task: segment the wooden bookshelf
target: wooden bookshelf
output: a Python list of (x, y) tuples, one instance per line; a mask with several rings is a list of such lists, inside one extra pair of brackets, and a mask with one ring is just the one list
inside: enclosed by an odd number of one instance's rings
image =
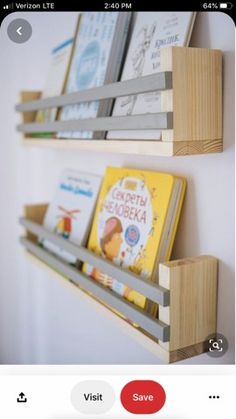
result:
[[(222, 51), (199, 48), (172, 47), (161, 49), (161, 73), (121, 82), (51, 98), (40, 99), (40, 92), (22, 92), (22, 102), (16, 106), (16, 110), (22, 113), (22, 122), (17, 129), (23, 134), (22, 143), (25, 147), (40, 147), (54, 149), (153, 156), (182, 156), (223, 152), (222, 125)], [(217, 261), (216, 257), (203, 255), (159, 264), (159, 278), (156, 283), (145, 281), (129, 271), (124, 270), (108, 261), (93, 254), (88, 249), (75, 245), (44, 228), (42, 222), (48, 204), (39, 205), (27, 205), (20, 223), (25, 228), (25, 236), (20, 239), (21, 243), (34, 262), (47, 269), (59, 278), (67, 279), (77, 287), (77, 291), (84, 293), (88, 299), (110, 315), (116, 318), (120, 326), (166, 363), (175, 362), (203, 353), (207, 350), (207, 336), (216, 332), (217, 303)], [(155, 91), (160, 91), (161, 106), (160, 113), (119, 117), (107, 117), (66, 121), (57, 121), (39, 124), (34, 122), (37, 110), (64, 106), (89, 101), (109, 99)], [(98, 267), (103, 272), (115, 278), (122, 278), (122, 282), (158, 304), (158, 318), (154, 317), (94, 281), (79, 270), (63, 261), (38, 244), (38, 238), (45, 238), (71, 253), (81, 262), (86, 262)], [(69, 139), (57, 139), (56, 134), (60, 131), (74, 132), (82, 130), (106, 131), (107, 130), (161, 130), (161, 140), (143, 140)], [(36, 138), (43, 132), (52, 132), (51, 138)], [(135, 327), (132, 323), (140, 326)]]
[[(20, 223), (25, 229), (26, 235), (20, 240), (27, 252), (40, 267), (48, 269), (61, 278), (69, 280), (91, 299), (108, 311), (113, 316), (118, 316), (117, 323), (133, 337), (148, 348), (166, 363), (176, 362), (202, 353), (207, 351), (207, 337), (216, 332), (217, 301), (217, 269), (218, 262), (215, 257), (203, 255), (159, 264), (159, 279), (157, 283), (148, 282), (133, 274), (94, 254), (86, 248), (78, 246), (47, 230), (41, 225), (48, 204), (40, 204), (38, 205), (26, 205), (25, 210), (25, 216), (20, 219)], [(121, 278), (124, 284), (131, 287), (146, 296), (159, 305), (158, 318), (152, 316), (92, 279), (75, 267), (70, 265), (48, 251), (38, 244), (38, 237), (49, 240), (74, 255), (79, 261), (89, 263), (111, 276)]]
[[(18, 130), (24, 135), (23, 144), (28, 146), (64, 149), (83, 150), (100, 152), (155, 156), (182, 156), (198, 154), (218, 153), (223, 151), (222, 124), (222, 51), (200, 48), (170, 47), (161, 49), (161, 72), (156, 74), (116, 83), (47, 99), (40, 99), (40, 92), (22, 92), (22, 103), (16, 106), (16, 110), (23, 113), (23, 123), (18, 126)], [(88, 101), (101, 100), (148, 92), (159, 91), (160, 95), (161, 108), (159, 113), (116, 117), (106, 117), (64, 121), (56, 121), (49, 123), (35, 123), (36, 110), (54, 107), (60, 107)], [(132, 140), (64, 139), (56, 139), (56, 133), (60, 131), (78, 131), (83, 130), (106, 131), (117, 130), (161, 130), (161, 140)], [(34, 138), (42, 132), (53, 132), (52, 138)]]

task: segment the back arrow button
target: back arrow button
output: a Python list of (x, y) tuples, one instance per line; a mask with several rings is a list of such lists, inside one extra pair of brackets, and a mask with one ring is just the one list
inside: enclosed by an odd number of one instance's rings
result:
[(11, 41), (15, 42), (16, 43), (23, 43), (27, 42), (30, 38), (32, 34), (32, 28), (30, 24), (27, 20), (23, 19), (15, 19), (10, 22), (10, 23), (7, 28), (7, 33)]
[(22, 35), (21, 29), (22, 31), (22, 26), (20, 26), (16, 31), (21, 37)]

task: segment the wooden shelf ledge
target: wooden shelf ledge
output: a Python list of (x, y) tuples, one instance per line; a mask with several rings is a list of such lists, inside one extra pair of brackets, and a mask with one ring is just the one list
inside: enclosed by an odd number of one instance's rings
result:
[(213, 153), (218, 153), (223, 151), (223, 142), (221, 139), (215, 140), (193, 141), (185, 141), (167, 142), (155, 140), (106, 140), (100, 140), (92, 139), (84, 140), (80, 139), (72, 140), (71, 139), (37, 138), (27, 137), (22, 140), (23, 145), (29, 147), (37, 147), (68, 150), (76, 150), (96, 152), (129, 154), (136, 155), (159, 156), (169, 157), (172, 156), (182, 156)]

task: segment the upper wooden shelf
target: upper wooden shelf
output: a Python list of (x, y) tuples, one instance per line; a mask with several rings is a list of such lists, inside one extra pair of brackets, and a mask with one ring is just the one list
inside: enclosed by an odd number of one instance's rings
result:
[(95, 152), (115, 153), (136, 155), (159, 156), (181, 156), (202, 154), (222, 152), (222, 140), (198, 141), (168, 142), (143, 140), (98, 140), (94, 139), (90, 140), (70, 140), (72, 139), (61, 140), (53, 138), (43, 139), (28, 137), (22, 140), (23, 145), (29, 147), (37, 147), (61, 149), (81, 150)]
[[(161, 49), (161, 72), (153, 75), (147, 76), (73, 93), (45, 99), (40, 99), (40, 92), (22, 92), (22, 103), (16, 106), (16, 110), (23, 113), (23, 123), (16, 128), (25, 135), (22, 143), (26, 145), (105, 152), (159, 156), (171, 156), (203, 154), (223, 151), (222, 130), (222, 51), (199, 48), (169, 47)], [(56, 107), (85, 102), (108, 99), (155, 91), (160, 91), (160, 112), (152, 114), (94, 118), (65, 121), (56, 121), (48, 123), (34, 123), (37, 109)], [(82, 130), (88, 131), (129, 130), (161, 130), (161, 140), (119, 140), (77, 139), (35, 138), (38, 133), (48, 132), (55, 133), (55, 138), (58, 131), (75, 132)]]

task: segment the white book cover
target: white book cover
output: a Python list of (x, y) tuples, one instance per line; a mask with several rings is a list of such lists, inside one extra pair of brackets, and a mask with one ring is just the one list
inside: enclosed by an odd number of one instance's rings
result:
[[(160, 71), (160, 48), (170, 46), (187, 46), (189, 42), (195, 17), (195, 13), (191, 12), (138, 12), (136, 18), (122, 74), (121, 80), (133, 79), (153, 74)], [(115, 116), (121, 116), (151, 113), (157, 113), (161, 111), (160, 92), (152, 92), (150, 93), (140, 94), (116, 99), (112, 115)], [(124, 131), (109, 131), (107, 135), (107, 139), (160, 139), (161, 132), (157, 130), (130, 130)]]
[[(81, 15), (78, 27), (73, 55), (65, 90), (65, 93), (70, 93), (103, 85), (105, 83), (110, 83), (117, 80), (121, 66), (124, 48), (128, 32), (130, 17), (130, 13), (104, 12), (86, 12)], [(111, 101), (110, 106), (98, 101), (96, 101), (64, 106), (58, 118), (62, 121), (84, 118), (91, 118), (104, 115), (111, 109)], [(58, 138), (93, 138), (93, 131), (80, 131), (78, 132), (58, 132)]]
[[(53, 49), (51, 55), (51, 62), (43, 92), (41, 98), (46, 98), (56, 96), (61, 94), (63, 90), (69, 65), (70, 62), (73, 44), (73, 38), (71, 38), (66, 40), (62, 43)], [(53, 122), (56, 118), (57, 108), (50, 108), (44, 109), (38, 111), (36, 115), (36, 122), (45, 123), (49, 122)]]
[[(87, 240), (91, 222), (101, 182), (101, 178), (95, 175), (69, 170), (65, 170), (62, 174), (53, 201), (50, 203), (44, 219), (43, 226), (50, 231), (55, 233), (77, 245), (85, 245)], [(71, 254), (55, 245), (48, 240), (45, 239), (40, 242), (43, 246), (63, 259), (70, 263), (76, 263), (76, 258)]]

